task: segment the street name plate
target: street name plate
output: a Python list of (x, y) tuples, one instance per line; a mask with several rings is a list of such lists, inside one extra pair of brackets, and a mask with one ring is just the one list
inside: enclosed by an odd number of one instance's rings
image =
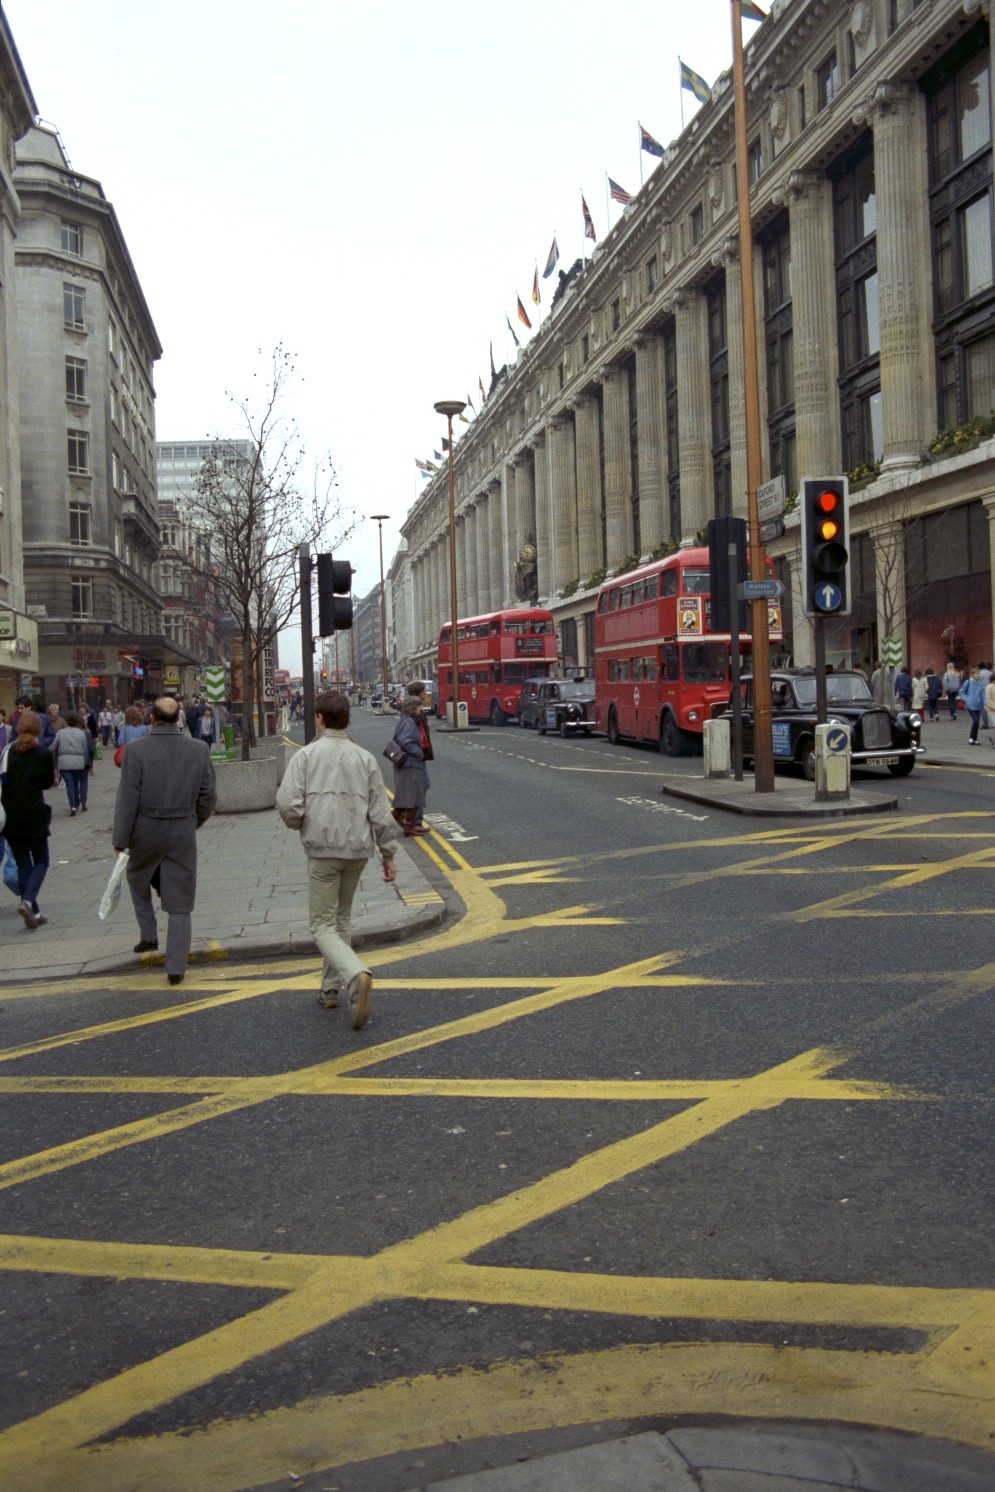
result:
[(784, 514), (786, 499), (784, 475), (780, 475), (757, 487), (758, 518), (762, 522), (778, 519)]
[(761, 524), (759, 532), (761, 542), (766, 544), (783, 536), (785, 530), (783, 521), (779, 519)]

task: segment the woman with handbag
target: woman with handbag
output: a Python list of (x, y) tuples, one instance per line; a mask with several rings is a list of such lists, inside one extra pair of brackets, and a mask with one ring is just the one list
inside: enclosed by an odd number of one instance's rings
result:
[(115, 765), (122, 766), (125, 747), (130, 741), (140, 739), (148, 734), (149, 726), (145, 723), (142, 710), (137, 705), (130, 705), (124, 713), (124, 722), (118, 734), (118, 743), (114, 757)]
[(425, 790), (422, 768), (425, 760), (417, 718), (420, 707), (417, 697), (407, 696), (402, 703), (400, 717), (393, 736), (393, 743), (403, 754), (403, 762), (399, 766), (393, 754), (394, 770), (394, 790), (393, 815), (409, 838), (429, 832), (416, 824), (416, 811), (425, 806)]
[(34, 711), (26, 711), (19, 717), (17, 738), (7, 753), (6, 779), (2, 791), (2, 802), (6, 815), (6, 838), (17, 864), (20, 895), (19, 913), (30, 931), (47, 921), (39, 910), (37, 897), (49, 865), (48, 839), (50, 832), (51, 809), (42, 795), (55, 784), (55, 763), (51, 752), (39, 748), (39, 740), (42, 730), (42, 721)]

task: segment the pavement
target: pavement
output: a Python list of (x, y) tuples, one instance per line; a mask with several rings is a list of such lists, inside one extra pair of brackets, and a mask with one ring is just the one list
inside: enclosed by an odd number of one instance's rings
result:
[[(585, 1426), (530, 1437), (527, 1456), (446, 1479), (409, 1483), (406, 1492), (623, 1492), (829, 1492), (840, 1487), (866, 1492), (995, 1492), (995, 1458), (953, 1443), (858, 1427), (746, 1420), (701, 1426), (694, 1423), (612, 1436), (562, 1449), (564, 1438), (583, 1441)], [(97, 919), (98, 904), (114, 860), (110, 832), (118, 772), (109, 753), (94, 767), (88, 812), (71, 819), (63, 788), (52, 792), (51, 867), (39, 901), (50, 922), (30, 933), (16, 913), (16, 897), (0, 888), (0, 987), (32, 977), (72, 979), (81, 975), (161, 966), (161, 954), (134, 956), (137, 930), (127, 893), (105, 923)], [(317, 953), (307, 928), (307, 872), (299, 840), (274, 811), (213, 817), (198, 835), (199, 863), (192, 963)], [(359, 946), (412, 937), (442, 922), (446, 904), (418, 863), (422, 853), (416, 840), (398, 850), (396, 883), (387, 885), (375, 860), (365, 870), (354, 907), (354, 941)], [(995, 751), (983, 731), (979, 747), (969, 747), (964, 719), (925, 724), (926, 763), (995, 770)], [(725, 809), (754, 796), (752, 777), (731, 786), (689, 777), (686, 791), (711, 791), (714, 804)], [(791, 811), (790, 798), (815, 808), (810, 785), (779, 778), (774, 812)], [(329, 1486), (328, 1472), (300, 1477), (293, 1485), (308, 1489)], [(492, 1440), (486, 1449), (496, 1461), (516, 1452)], [(473, 1447), (460, 1447), (472, 1465)]]
[[(49, 923), (29, 932), (17, 912), (18, 897), (0, 885), (0, 986), (35, 974), (48, 979), (162, 966), (162, 952), (138, 956), (132, 951), (139, 935), (126, 885), (116, 908), (105, 921), (98, 920), (99, 903), (115, 860), (110, 834), (118, 775), (110, 751), (95, 765), (90, 781), (88, 812), (71, 817), (64, 786), (47, 794), (53, 810), (49, 848), (51, 865), (38, 902)], [(290, 955), (317, 956), (308, 927), (307, 865), (297, 832), (286, 828), (275, 809), (247, 814), (214, 815), (198, 833), (198, 880), (190, 964)], [(411, 937), (439, 924), (445, 915), (445, 902), (418, 865), (417, 841), (401, 841), (395, 883), (385, 884), (379, 860), (370, 860), (363, 874), (353, 908), (353, 940), (356, 947)], [(159, 914), (161, 949), (165, 944), (166, 917)]]
[[(873, 776), (860, 774), (845, 800), (816, 802), (813, 787), (794, 772), (775, 773), (774, 792), (757, 794), (753, 771), (746, 771), (739, 782), (732, 778), (705, 779), (702, 773), (684, 781), (670, 781), (662, 787), (663, 794), (742, 815), (757, 817), (834, 817), (888, 811), (898, 807), (898, 798), (880, 790), (900, 782), (906, 792), (910, 778), (898, 779), (881, 770)], [(921, 740), (926, 752), (917, 763), (912, 776), (926, 766), (955, 766), (995, 773), (995, 728), (980, 731), (977, 745), (968, 742), (970, 719), (962, 714), (952, 721), (946, 710), (937, 721), (924, 721)]]

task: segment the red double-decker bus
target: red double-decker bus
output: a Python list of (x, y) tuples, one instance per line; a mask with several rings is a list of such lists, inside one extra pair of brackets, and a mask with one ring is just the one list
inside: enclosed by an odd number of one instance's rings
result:
[[(728, 700), (730, 685), (730, 633), (713, 632), (710, 625), (710, 585), (708, 548), (687, 548), (602, 584), (595, 617), (595, 680), (597, 724), (614, 744), (622, 737), (655, 743), (666, 754), (680, 756), (699, 742), (713, 703)], [(782, 639), (781, 603), (768, 601), (768, 619), (771, 641)], [(743, 651), (751, 650), (752, 640), (746, 633), (739, 640)], [(768, 575), (773, 579), (773, 564), (767, 559)]]
[[(457, 621), (459, 699), (467, 704), (469, 718), (501, 725), (518, 714), (522, 682), (527, 678), (549, 675), (557, 661), (557, 640), (552, 615), (548, 610), (519, 607)], [(452, 628), (450, 623), (440, 631), (437, 662), (438, 690), (437, 715), (444, 716), (452, 696)]]

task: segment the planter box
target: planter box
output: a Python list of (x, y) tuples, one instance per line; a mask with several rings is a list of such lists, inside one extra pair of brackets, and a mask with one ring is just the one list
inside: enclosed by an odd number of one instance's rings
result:
[(217, 762), (216, 767), (217, 801), (215, 812), (220, 813), (243, 813), (271, 809), (275, 806), (278, 781), (278, 762), (274, 756), (257, 756), (246, 762), (239, 760)]
[(277, 783), (281, 782), (284, 774), (288, 749), (281, 735), (257, 737), (257, 745), (251, 749), (253, 759), (271, 758), (277, 761)]

